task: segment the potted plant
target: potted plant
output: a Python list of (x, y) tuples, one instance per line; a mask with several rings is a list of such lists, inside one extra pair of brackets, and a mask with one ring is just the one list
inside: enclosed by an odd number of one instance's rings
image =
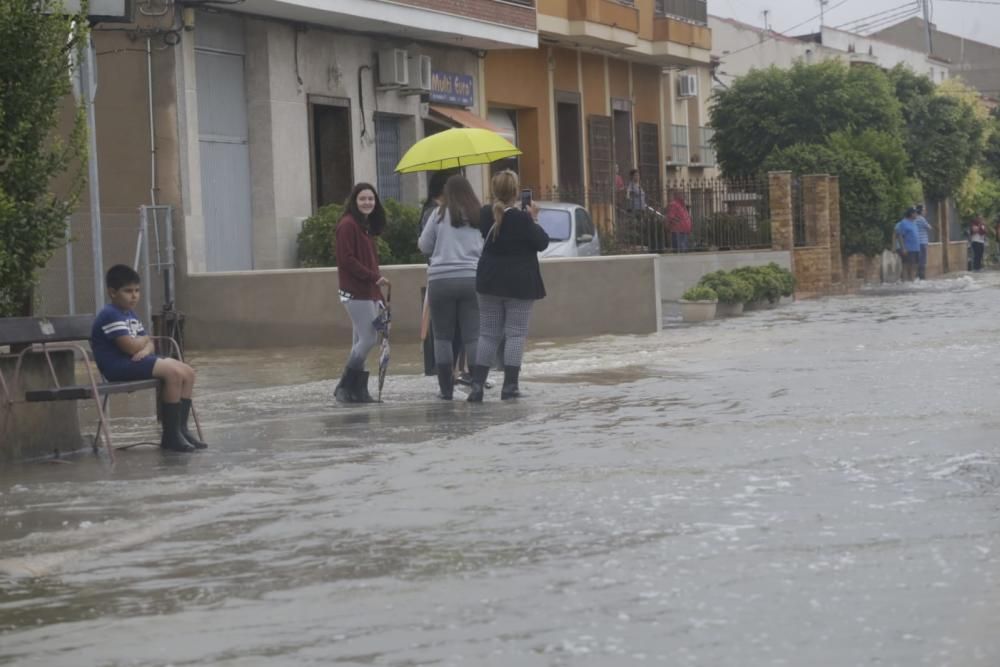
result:
[(682, 318), (684, 322), (701, 322), (714, 319), (718, 302), (718, 297), (714, 290), (705, 286), (696, 286), (687, 290), (683, 295), (680, 303)]
[(753, 299), (745, 304), (745, 309), (750, 310), (758, 308), (775, 307), (780, 298), (782, 287), (781, 282), (769, 268), (760, 266), (748, 266), (735, 269), (732, 273), (744, 279), (752, 285), (754, 293)]
[(713, 289), (717, 295), (718, 301), (716, 316), (721, 317), (737, 316), (743, 313), (745, 303), (752, 300), (754, 296), (753, 286), (741, 277), (725, 271), (716, 271), (702, 277), (699, 284)]

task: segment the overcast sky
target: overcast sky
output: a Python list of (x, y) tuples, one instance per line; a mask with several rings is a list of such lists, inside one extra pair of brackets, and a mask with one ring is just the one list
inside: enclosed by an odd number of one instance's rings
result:
[[(710, 14), (734, 18), (754, 25), (763, 26), (763, 11), (769, 9), (768, 23), (773, 29), (795, 35), (815, 32), (819, 26), (819, 0), (708, 0)], [(932, 21), (940, 30), (1000, 46), (1000, 0), (932, 0)], [(868, 34), (870, 29), (854, 30), (859, 24), (843, 25), (863, 19), (867, 22), (882, 21), (871, 25), (875, 27), (885, 27), (908, 17), (921, 15), (919, 0), (827, 0), (825, 24)]]

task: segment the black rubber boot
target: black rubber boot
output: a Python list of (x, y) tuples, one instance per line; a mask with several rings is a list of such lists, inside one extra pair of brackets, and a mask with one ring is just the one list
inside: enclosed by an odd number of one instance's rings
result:
[(375, 398), (370, 395), (368, 388), (368, 383), (370, 374), (366, 371), (358, 371), (355, 386), (354, 394), (358, 403), (372, 403), (377, 402)]
[(471, 369), (472, 379), (470, 392), (467, 399), (468, 402), (483, 402), (484, 389), (490, 368), (486, 366), (475, 365)]
[(334, 392), (334, 396), (337, 401), (341, 403), (358, 403), (354, 388), (357, 381), (356, 376), (359, 372), (349, 368), (345, 368), (341, 378)]
[(179, 403), (168, 403), (164, 402), (162, 405), (162, 427), (161, 448), (172, 451), (181, 452), (194, 452), (196, 448), (185, 439), (180, 430), (180, 413), (181, 407)]
[(437, 365), (437, 374), (440, 391), (439, 398), (446, 400), (453, 400), (454, 379), (453, 368), (451, 364)]
[(501, 391), (501, 400), (507, 400), (521, 397), (518, 382), (520, 366), (504, 366), (504, 380)]
[(192, 403), (191, 399), (182, 398), (180, 404), (180, 411), (179, 424), (180, 431), (184, 438), (193, 446), (197, 449), (206, 449), (208, 445), (195, 436), (188, 428), (188, 424), (192, 408)]

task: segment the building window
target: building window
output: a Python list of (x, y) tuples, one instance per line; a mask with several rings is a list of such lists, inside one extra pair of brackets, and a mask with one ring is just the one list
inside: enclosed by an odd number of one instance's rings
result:
[(671, 154), (668, 161), (673, 164), (677, 164), (681, 165), (688, 164), (690, 156), (688, 138), (688, 129), (687, 125), (671, 125), (671, 132), (672, 139), (671, 146)]
[(706, 0), (656, 0), (655, 5), (655, 14), (659, 17), (667, 17), (681, 20), (701, 25), (707, 25), (707, 4)]
[(395, 168), (401, 158), (400, 119), (394, 116), (380, 114), (375, 116), (377, 184), (378, 193), (381, 200), (393, 199), (397, 201), (402, 201), (402, 182), (400, 174), (395, 172)]
[(714, 135), (714, 129), (709, 127), (700, 127), (700, 143), (699, 152), (701, 165), (714, 166), (716, 163), (716, 156), (711, 141)]

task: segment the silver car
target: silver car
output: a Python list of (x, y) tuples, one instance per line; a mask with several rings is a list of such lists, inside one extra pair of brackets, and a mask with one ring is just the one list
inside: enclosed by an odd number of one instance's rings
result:
[(589, 213), (584, 207), (573, 203), (542, 201), (534, 202), (539, 208), (538, 221), (550, 238), (550, 245), (540, 253), (540, 257), (574, 257), (597, 256), (601, 254), (599, 237)]

